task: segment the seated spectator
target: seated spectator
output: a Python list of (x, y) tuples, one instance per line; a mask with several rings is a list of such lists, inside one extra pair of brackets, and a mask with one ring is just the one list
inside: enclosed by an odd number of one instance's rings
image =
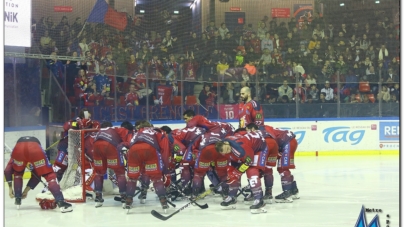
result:
[(382, 89), (377, 95), (377, 100), (382, 102), (389, 102), (390, 100), (390, 93), (387, 86), (383, 84)]
[(252, 76), (256, 75), (257, 71), (256, 66), (255, 68), (256, 62), (256, 61), (250, 58), (247, 61), (246, 59), (246, 63), (244, 67), (247, 71), (250, 76)]
[(283, 96), (287, 96), (289, 101), (290, 100), (291, 100), (293, 96), (293, 89), (288, 85), (288, 81), (286, 80), (284, 80), (283, 83), (283, 85), (278, 88), (278, 96), (281, 100), (283, 97)]
[(332, 101), (330, 100), (326, 100), (326, 93), (325, 92), (321, 92), (319, 98), (319, 103), (328, 103)]
[(334, 98), (334, 91), (330, 86), (330, 82), (328, 81), (325, 82), (325, 87), (321, 89), (321, 93), (324, 93), (325, 97), (325, 100), (328, 102), (332, 101)]
[(310, 87), (311, 87), (309, 93), (309, 94), (312, 98), (314, 102), (317, 102), (319, 99), (319, 94), (320, 92), (316, 85), (317, 84), (311, 84)]
[(138, 106), (139, 104), (139, 98), (137, 93), (136, 92), (134, 83), (129, 86), (129, 94), (128, 92), (125, 96), (125, 100), (126, 106)]
[(280, 97), (279, 102), (284, 104), (288, 104), (290, 101), (289, 102), (289, 97), (286, 95), (284, 95)]

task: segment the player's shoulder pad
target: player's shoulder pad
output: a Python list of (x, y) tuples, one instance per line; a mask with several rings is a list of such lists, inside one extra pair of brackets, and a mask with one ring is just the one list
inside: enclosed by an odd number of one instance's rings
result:
[(259, 103), (254, 100), (250, 100), (250, 102), (254, 110), (259, 111), (261, 108)]
[(238, 141), (232, 140), (232, 136), (226, 138), (223, 140), (229, 142), (230, 146), (231, 146), (231, 150), (234, 155), (239, 158), (241, 158), (245, 156), (245, 151), (243, 147), (241, 146), (243, 143)]

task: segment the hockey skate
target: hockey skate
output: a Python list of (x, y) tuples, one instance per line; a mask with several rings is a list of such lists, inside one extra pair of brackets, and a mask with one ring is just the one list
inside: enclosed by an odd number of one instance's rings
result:
[(145, 204), (146, 203), (147, 193), (147, 188), (143, 187), (139, 190), (141, 190), (139, 197), (138, 195), (138, 199), (139, 199), (141, 204)]
[(102, 193), (96, 193), (95, 202), (95, 207), (97, 208), (102, 206), (104, 201), (104, 199), (102, 197)]
[(15, 200), (15, 204), (18, 211), (19, 210), (21, 205), (21, 198), (17, 198), (16, 196)]
[(120, 197), (121, 195), (121, 201), (120, 199), (123, 209), (126, 205), (126, 194), (121, 194)]
[(300, 199), (299, 195), (299, 191), (296, 184), (296, 181), (294, 181), (292, 182), (292, 186), (291, 195), (292, 193), (291, 197), (293, 200)]
[(72, 206), (71, 204), (64, 201), (59, 201), (58, 200), (57, 205), (62, 213), (70, 212), (73, 211)]
[(125, 202), (124, 206), (123, 204), (123, 209), (126, 209), (127, 211), (128, 214), (129, 212), (129, 211), (133, 206), (132, 207), (133, 201), (133, 197), (131, 197), (127, 196)]
[(165, 196), (161, 196), (159, 199), (162, 206), (162, 210), (163, 209), (165, 213), (167, 213), (167, 209), (169, 208), (167, 201), (167, 198)]
[(266, 188), (264, 197), (263, 198), (263, 199), (268, 201), (268, 203), (272, 204), (272, 198), (273, 200), (272, 192), (272, 188)]
[(265, 209), (265, 205), (266, 205), (264, 201), (263, 200), (263, 199), (259, 199), (254, 200), (253, 206), (252, 204), (250, 207), (250, 211), (252, 214), (256, 214), (265, 213), (268, 211)]
[(235, 198), (231, 196), (227, 196), (227, 198), (222, 202), (221, 202), (220, 206), (221, 204), (221, 209), (226, 210), (232, 209), (236, 209), (236, 206), (235, 205), (237, 202), (236, 198)]
[(252, 204), (254, 201), (255, 200), (254, 197), (252, 193), (249, 194), (249, 195), (244, 198), (244, 203), (247, 204)]
[(276, 196), (275, 197), (275, 202), (278, 203), (292, 203), (293, 201), (292, 197), (291, 197), (292, 195), (290, 190), (284, 190), (286, 191), (282, 191), (284, 192)]

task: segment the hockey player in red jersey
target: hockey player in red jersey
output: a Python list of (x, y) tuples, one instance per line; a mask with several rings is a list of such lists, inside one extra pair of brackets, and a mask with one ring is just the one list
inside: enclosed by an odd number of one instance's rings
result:
[[(294, 155), (298, 145), (293, 132), (286, 130), (282, 130), (274, 128), (266, 125), (259, 128), (262, 131), (266, 131), (270, 136), (276, 140), (279, 147), (278, 165), (277, 170), (281, 177), (281, 181), (282, 185), (283, 193), (275, 197), (275, 202), (282, 203), (291, 203), (294, 199), (298, 199), (300, 198), (298, 194), (299, 192), (294, 177), (289, 170), (295, 168), (294, 159)], [(272, 188), (273, 183), (273, 179), (272, 172), (266, 171), (264, 179), (266, 188)], [(258, 126), (253, 124), (251, 124), (246, 127), (252, 131), (258, 130)]]
[(133, 126), (130, 122), (126, 121), (121, 124), (121, 127), (111, 127), (113, 126), (111, 122), (103, 122), (100, 131), (95, 135), (94, 144), (94, 169), (96, 173), (95, 180), (94, 179), (95, 186), (94, 190), (96, 194), (95, 202), (96, 202), (95, 208), (103, 205), (104, 200), (102, 197), (103, 181), (103, 177), (106, 173), (107, 168), (111, 168), (115, 173), (117, 179), (119, 191), (123, 200), (126, 199), (126, 185), (125, 166), (123, 154), (121, 153), (123, 147), (129, 147), (133, 134)]
[(246, 172), (249, 183), (251, 186), (251, 190), (255, 199), (253, 205), (250, 206), (251, 213), (256, 213), (267, 212), (262, 208), (266, 206), (263, 198), (263, 194), (261, 186), (260, 171), (264, 171), (268, 153), (268, 149), (264, 139), (260, 134), (251, 132), (253, 133), (245, 133), (244, 135), (238, 134), (234, 136), (227, 137), (223, 140), (215, 143), (216, 151), (223, 155), (228, 157), (231, 163), (228, 169), (227, 185), (228, 183), (230, 188), (228, 197), (221, 203), (222, 209), (227, 209), (237, 203), (236, 197), (237, 190), (240, 186), (240, 179), (242, 174)]
[[(195, 160), (194, 171), (194, 175), (192, 185), (192, 195), (194, 198), (198, 196), (204, 183), (204, 177), (208, 171), (213, 171), (211, 172), (214, 178), (218, 178), (220, 179), (211, 179), (214, 187), (220, 182), (225, 182), (227, 177), (228, 158), (216, 152), (215, 147), (215, 143), (224, 139), (226, 133), (205, 132), (193, 145), (193, 150), (196, 155)], [(228, 187), (220, 187), (218, 190), (219, 194), (223, 191), (227, 191)], [(214, 165), (213, 170), (211, 170), (211, 163), (215, 164)]]
[[(268, 200), (270, 204), (271, 203), (273, 198), (272, 194), (273, 178), (273, 172), (272, 167), (275, 167), (277, 163), (278, 153), (278, 151), (279, 147), (275, 139), (271, 136), (274, 136), (270, 134), (265, 130), (258, 130), (254, 129), (259, 127), (253, 123), (251, 123), (246, 126), (247, 131), (250, 132), (255, 132), (259, 134), (264, 138), (268, 148), (268, 155), (266, 163), (265, 170), (264, 169), (263, 174), (265, 185), (265, 194), (263, 198), (264, 200)], [(245, 201), (253, 201), (253, 198), (251, 194), (249, 197), (245, 198), (244, 202)]]
[[(57, 205), (63, 213), (72, 211), (72, 205), (64, 201), (64, 197), (57, 182), (56, 176), (48, 159), (38, 139), (34, 137), (27, 136), (19, 138), (19, 139), (11, 154), (11, 158), (4, 171), (5, 177), (9, 187), (9, 195), (11, 198), (15, 198), (15, 204), (18, 210), (21, 204), (21, 200), (26, 198), (29, 191), (30, 190), (35, 188), (39, 182), (40, 177), (44, 177), (48, 183), (48, 187), (55, 199)], [(22, 193), (23, 180), (22, 178), (26, 167), (29, 162), (33, 167), (31, 178), (23, 192)], [(12, 188), (12, 176), (14, 173), (14, 192)]]
[(259, 126), (265, 125), (264, 124), (264, 113), (262, 109), (262, 106), (256, 101), (251, 99), (251, 92), (249, 87), (243, 87), (240, 92), (240, 97), (244, 103), (244, 105), (240, 111), (239, 118), (240, 116), (239, 124), (239, 128), (244, 128), (250, 123), (254, 123)]
[(183, 114), (184, 121), (186, 122), (186, 126), (187, 128), (196, 127), (201, 127), (207, 130), (207, 131), (211, 131), (213, 128), (217, 129), (217, 126), (220, 126), (220, 130), (222, 130), (227, 133), (226, 137), (227, 136), (233, 135), (234, 131), (234, 127), (231, 124), (227, 123), (210, 121), (205, 117), (201, 115), (195, 115), (194, 111), (190, 109), (187, 109)]
[(175, 139), (181, 142), (187, 149), (183, 152), (177, 152), (175, 158), (176, 162), (180, 163), (181, 175), (181, 184), (184, 189), (185, 194), (191, 193), (190, 183), (192, 179), (192, 170), (194, 166), (195, 162), (194, 158), (195, 154), (193, 152), (192, 146), (199, 137), (206, 131), (204, 128), (192, 126), (193, 127), (185, 128), (180, 130), (176, 130), (172, 135)]
[(163, 172), (165, 174), (169, 173), (168, 164), (169, 158), (170, 156), (169, 141), (166, 134), (163, 130), (157, 128), (153, 128), (149, 122), (144, 122), (139, 125), (139, 129), (133, 136), (128, 154), (128, 171), (127, 176), (128, 176), (126, 196), (127, 195), (125, 208), (130, 209), (132, 205), (137, 181), (143, 168), (145, 169), (145, 174), (150, 176), (151, 181), (153, 182), (153, 186), (160, 200), (161, 205), (165, 211), (168, 207), (166, 193), (162, 176)]

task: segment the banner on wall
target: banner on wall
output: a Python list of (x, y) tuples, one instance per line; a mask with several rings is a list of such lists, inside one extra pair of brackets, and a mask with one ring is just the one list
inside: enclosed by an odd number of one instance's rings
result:
[(72, 12), (73, 10), (72, 6), (54, 6), (54, 12)]
[(4, 0), (4, 24), (5, 46), (31, 47), (31, 0)]
[(272, 18), (290, 18), (290, 8), (272, 8), (271, 10), (271, 14)]
[(313, 16), (313, 5), (311, 4), (294, 4), (293, 8), (294, 10), (294, 14), (293, 14), (298, 24), (298, 28), (301, 29), (304, 22), (304, 21), (308, 21), (309, 25), (311, 23)]

